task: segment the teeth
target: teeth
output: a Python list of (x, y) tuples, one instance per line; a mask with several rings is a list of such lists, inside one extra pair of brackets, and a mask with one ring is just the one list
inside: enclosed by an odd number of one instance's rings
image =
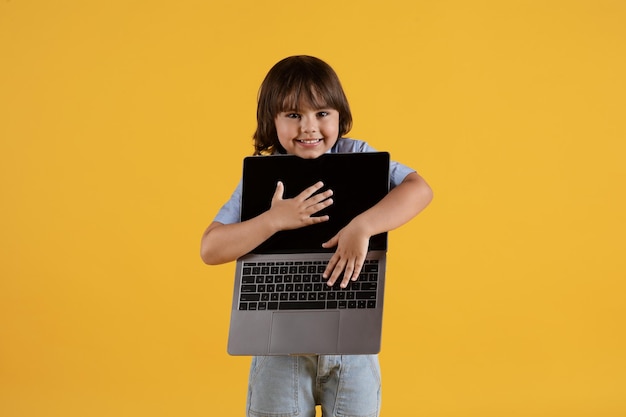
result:
[(307, 140), (299, 140), (299, 142), (307, 144), (310, 144), (315, 143), (320, 141), (320, 139), (311, 139)]

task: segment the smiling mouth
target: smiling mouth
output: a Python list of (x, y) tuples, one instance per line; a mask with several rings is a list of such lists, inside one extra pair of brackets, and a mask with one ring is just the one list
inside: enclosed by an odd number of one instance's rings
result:
[(318, 143), (322, 141), (322, 139), (298, 139), (297, 142), (308, 145), (310, 145)]

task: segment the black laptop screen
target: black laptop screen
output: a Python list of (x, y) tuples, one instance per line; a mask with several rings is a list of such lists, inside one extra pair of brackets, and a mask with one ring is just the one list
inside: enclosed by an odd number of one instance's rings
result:
[[(257, 216), (270, 208), (272, 198), (278, 181), (282, 181), (285, 186), (283, 198), (293, 198), (308, 187), (320, 180), (326, 185), (321, 190), (332, 189), (334, 203), (316, 215), (329, 215), (329, 221), (298, 229), (278, 232), (251, 252), (260, 254), (314, 252), (334, 252), (335, 248), (323, 249), (322, 244), (330, 239), (356, 216), (374, 205), (386, 195), (389, 189), (389, 154), (385, 152), (368, 153), (325, 154), (315, 159), (304, 159), (291, 155), (253, 156), (245, 158), (243, 172), (243, 193), (241, 217), (243, 221)], [(387, 246), (387, 233), (381, 233), (370, 238), (369, 250), (385, 250)]]

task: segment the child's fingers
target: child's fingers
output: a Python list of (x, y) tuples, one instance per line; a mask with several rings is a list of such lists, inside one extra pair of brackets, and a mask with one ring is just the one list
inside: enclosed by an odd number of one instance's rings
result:
[[(329, 279), (338, 261), (337, 256), (333, 256), (329, 261), (322, 275), (324, 279)], [(326, 248), (332, 247), (336, 245), (331, 243), (332, 241), (336, 239), (334, 238), (327, 242), (322, 245), (325, 249)], [(332, 286), (334, 282), (329, 280), (328, 285)]]
[[(333, 204), (333, 200), (330, 198), (325, 199), (325, 200), (315, 203), (308, 208), (311, 215), (312, 215), (320, 211)], [(329, 216), (324, 216), (327, 217)]]
[(318, 181), (318, 182), (308, 187), (304, 190), (298, 195), (298, 198), (305, 200), (309, 198), (324, 186), (323, 182), (322, 181)]
[(322, 247), (327, 248), (329, 248), (337, 246), (338, 242), (338, 236), (336, 235), (328, 241), (323, 243), (322, 246)]
[(282, 200), (284, 191), (284, 184), (280, 181), (278, 181), (277, 184), (272, 200)]
[(313, 216), (309, 217), (309, 221), (311, 225), (321, 223), (329, 220), (329, 216), (327, 215), (323, 215), (325, 216)]
[(337, 263), (328, 282), (328, 285), (333, 285), (337, 279), (341, 279), (340, 287), (345, 288), (349, 285), (350, 281), (356, 281), (359, 277), (362, 266), (362, 261), (358, 259), (349, 259), (344, 262), (340, 261)]
[(339, 258), (334, 255), (335, 260), (331, 259), (324, 273), (323, 272), (323, 277), (328, 279), (327, 285), (331, 286), (334, 285), (337, 280), (340, 277), (346, 266), (345, 260)]
[(326, 200), (333, 195), (333, 191), (329, 189), (322, 192), (321, 192), (310, 197), (306, 200), (308, 203), (312, 204), (316, 204), (318, 203)]

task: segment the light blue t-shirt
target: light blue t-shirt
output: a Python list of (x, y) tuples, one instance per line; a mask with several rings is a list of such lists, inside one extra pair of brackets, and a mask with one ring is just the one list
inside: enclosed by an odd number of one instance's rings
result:
[[(242, 186), (241, 179), (238, 185), (228, 201), (221, 207), (213, 221), (227, 224), (237, 223), (241, 221), (240, 213)], [(377, 151), (364, 141), (347, 138), (340, 138), (337, 142), (327, 153), (344, 153), (367, 152), (375, 152)], [(402, 182), (407, 175), (416, 171), (408, 167), (395, 161), (390, 161), (390, 188), (393, 188)]]

